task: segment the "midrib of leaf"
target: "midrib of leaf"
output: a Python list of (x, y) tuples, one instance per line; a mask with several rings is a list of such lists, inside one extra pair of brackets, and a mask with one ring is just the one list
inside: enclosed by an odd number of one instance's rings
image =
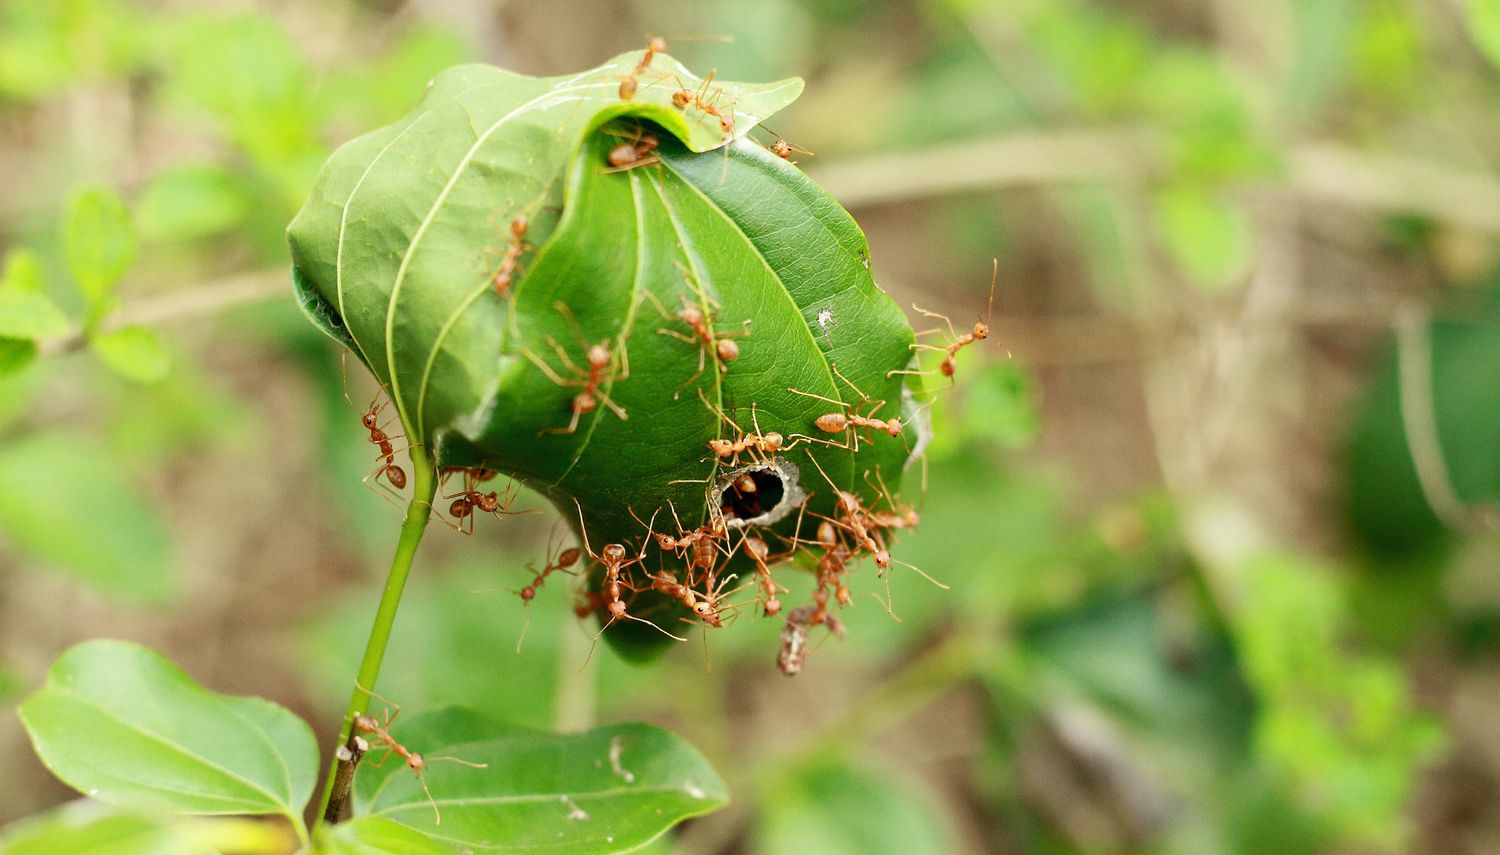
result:
[[(435, 798), (434, 802), (440, 806), (501, 805), (539, 803), (557, 803), (562, 795), (574, 800), (611, 799), (640, 794), (679, 794), (700, 801), (712, 801), (706, 793), (700, 800), (684, 787), (667, 785), (643, 785), (595, 790), (561, 789), (555, 792), (497, 796)], [(419, 801), (401, 802), (371, 813), (370, 816), (388, 816), (401, 811), (426, 810), (430, 805), (424, 797)], [(373, 795), (369, 801), (373, 803), (377, 800)], [(377, 793), (385, 791), (384, 784)], [(393, 774), (388, 780), (396, 778)]]
[[(110, 708), (102, 706), (83, 695), (65, 688), (53, 686), (60, 691), (76, 699), (82, 704), (103, 713), (104, 718), (113, 720), (128, 730), (141, 735), (149, 741), (159, 744), (182, 756), (200, 763), (205, 767), (218, 771), (227, 778), (244, 784), (251, 790), (267, 796), (269, 801), (279, 806), (283, 804), (276, 794), (264, 789), (257, 783), (176, 743), (170, 742), (164, 737), (143, 728), (131, 721), (114, 713)], [(257, 729), (250, 724), (252, 731)]]
[[(721, 220), (740, 238), (774, 281), (776, 286), (773, 290), (791, 306), (795, 315), (800, 319), (804, 317), (802, 307), (796, 303), (778, 272), (771, 266), (759, 248), (721, 208), (680, 173), (673, 168), (672, 172), (679, 184), (688, 188)], [(676, 212), (667, 201), (661, 187), (655, 187), (676, 233), (696, 272), (702, 262), (692, 248), (692, 242), (681, 226)], [(814, 360), (823, 369), (822, 376), (839, 399), (843, 398), (826, 359)], [(804, 333), (814, 352), (825, 354), (805, 321), (793, 326)], [(721, 394), (721, 386), (716, 384), (716, 394)], [(662, 160), (663, 167), (671, 169), (670, 165)], [(707, 280), (711, 284), (715, 281), (711, 278)], [(719, 403), (722, 410), (722, 396)]]
[[(642, 213), (634, 170), (630, 170), (627, 174), (631, 183), (633, 216), (635, 220), (637, 237), (637, 254), (630, 291), (631, 300), (626, 312), (623, 325), (616, 339), (617, 346), (628, 346), (628, 340), (634, 325), (644, 275), (645, 251), (645, 238)], [(549, 486), (555, 487), (562, 483), (582, 458), (590, 444), (604, 414), (608, 408), (599, 407), (590, 421), (582, 440), (566, 468)], [(601, 385), (605, 387), (605, 395), (613, 392), (616, 377), (612, 376)]]
[[(426, 439), (423, 425), (411, 422), (400, 389), (399, 375), (396, 369), (394, 353), (394, 330), (395, 310), (413, 254), (436, 215), (473, 158), (486, 141), (505, 124), (550, 97), (614, 85), (609, 83), (592, 83), (547, 89), (543, 94), (530, 99), (495, 121), (468, 149), (441, 190), (411, 238), (399, 264), (387, 304), (385, 323), (385, 346), (388, 372), (391, 385), (391, 398), (396, 404), (398, 411), (408, 432), (415, 432), (415, 439), (420, 443)], [(501, 85), (514, 81), (500, 81), (487, 86)], [(581, 98), (574, 100), (587, 101)]]

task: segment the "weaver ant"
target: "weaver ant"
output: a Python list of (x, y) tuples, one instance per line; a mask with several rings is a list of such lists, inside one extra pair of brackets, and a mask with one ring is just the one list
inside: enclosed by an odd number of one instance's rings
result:
[[(513, 219), (509, 227), (510, 236), (499, 267), (490, 280), (497, 296), (504, 297), (508, 294), (517, 274), (521, 270), (519, 257), (531, 247), (525, 243), (525, 237), (529, 229), (529, 220), (524, 214)], [(487, 248), (486, 253), (493, 252)]]
[[(531, 620), (530, 605), (540, 588), (551, 573), (559, 571), (570, 574), (581, 557), (581, 550), (577, 547), (571, 547), (557, 553), (557, 557), (548, 561), (539, 572), (528, 565), (535, 575), (529, 584), (515, 592), (526, 606), (527, 615), (523, 630), (517, 642), (516, 650), (519, 654)], [(548, 555), (552, 552), (549, 535)]]
[[(756, 403), (751, 406), (753, 433), (745, 433), (732, 418), (709, 402), (700, 389), (698, 393), (704, 404), (740, 435), (735, 439), (716, 438), (707, 441), (708, 448), (716, 457), (733, 465), (737, 463), (739, 454), (749, 451), (759, 454), (762, 462), (781, 451), (790, 449), (796, 443), (786, 444), (783, 435), (774, 431), (762, 434), (759, 427)], [(753, 481), (746, 472), (740, 480), (749, 481), (748, 490), (736, 483), (742, 492), (753, 492), (756, 488)]]
[[(727, 112), (717, 104), (717, 99), (724, 91), (722, 87), (709, 94), (708, 90), (716, 73), (715, 69), (705, 77), (698, 90), (690, 90), (679, 78), (678, 83), (681, 88), (672, 94), (672, 104), (680, 110), (685, 110), (689, 107), (695, 107), (705, 114), (714, 116), (717, 120), (726, 140), (733, 137), (735, 129), (732, 106)], [(705, 100), (706, 96), (713, 100)]]
[(791, 143), (784, 139), (776, 139), (768, 148), (769, 151), (778, 157), (795, 165), (796, 161), (791, 160), (794, 153), (799, 153), (814, 157), (816, 155), (811, 151)]
[(663, 37), (652, 35), (648, 37), (647, 44), (641, 58), (631, 73), (624, 78), (619, 88), (619, 96), (622, 101), (631, 101), (637, 92), (639, 78), (651, 64), (656, 53), (667, 51), (667, 43)]
[[(649, 545), (649, 538), (643, 540), (642, 549), (636, 557), (627, 560), (625, 547), (619, 543), (609, 543), (604, 546), (602, 555), (593, 551), (588, 539), (581, 506), (575, 497), (575, 505), (578, 509), (581, 536), (584, 542), (584, 549), (590, 557), (604, 568), (605, 574), (602, 590), (602, 596), (609, 618), (594, 639), (594, 643), (616, 621), (622, 619), (632, 620), (649, 625), (669, 637), (679, 641), (686, 640), (671, 633), (649, 620), (628, 614), (623, 592), (627, 589), (636, 590), (621, 578), (627, 568), (643, 562)], [(653, 513), (652, 520), (648, 525), (649, 529), (657, 514)], [(591, 645), (589, 659), (594, 650)]]
[[(581, 387), (581, 391), (570, 400), (571, 420), (565, 428), (545, 428), (538, 431), (538, 435), (549, 433), (571, 434), (576, 431), (581, 416), (595, 410), (601, 401), (622, 420), (629, 420), (626, 411), (618, 405), (600, 388), (603, 383), (623, 381), (629, 377), (629, 363), (621, 342), (621, 368), (616, 372), (611, 371), (615, 358), (606, 339), (591, 345), (585, 342), (587, 369), (580, 367), (571, 360), (566, 351), (549, 335), (544, 339), (553, 349), (563, 364), (574, 376), (570, 378), (562, 378), (542, 359), (529, 350), (523, 348), (523, 354), (529, 359), (555, 384), (565, 387)], [(557, 309), (567, 317), (581, 341), (585, 341), (571, 313), (563, 303), (555, 303)]]
[(858, 429), (868, 429), (886, 433), (893, 437), (902, 436), (904, 427), (900, 417), (882, 419), (860, 413), (867, 405), (872, 405), (871, 413), (879, 410), (886, 402), (882, 400), (872, 400), (839, 371), (837, 364), (829, 366), (833, 373), (861, 397), (859, 403), (852, 405), (842, 401), (788, 387), (789, 392), (834, 404), (842, 408), (842, 412), (836, 411), (823, 414), (814, 419), (814, 426), (827, 433), (847, 433), (851, 439), (841, 444), (802, 435), (794, 435), (794, 437), (848, 449), (852, 440), (852, 450), (857, 452), (859, 445)]
[(659, 162), (659, 157), (652, 153), (660, 146), (659, 139), (653, 134), (647, 133), (639, 126), (628, 142), (623, 142), (611, 148), (605, 158), (610, 167), (605, 172), (619, 172)]
[(369, 694), (394, 708), (394, 712), (388, 710), (378, 719), (362, 712), (355, 712), (353, 719), (353, 726), (356, 732), (369, 734), (386, 745), (391, 752), (402, 757), (407, 765), (413, 772), (428, 798), (435, 812), (435, 824), (441, 824), (441, 815), (423, 774), (429, 762), (440, 761), (450, 761), (474, 768), (488, 768), (487, 764), (468, 761), (450, 756), (425, 758), (422, 754), (411, 750), (394, 739), (389, 732), (389, 727), (399, 713), (400, 707), (370, 691)]
[(462, 489), (454, 493), (441, 495), (443, 499), (452, 499), (448, 513), (457, 520), (455, 525), (439, 515), (439, 519), (455, 531), (472, 536), (476, 511), (489, 513), (497, 517), (513, 514), (509, 509), (515, 500), (519, 485), (513, 478), (507, 485), (503, 497), (496, 491), (484, 493), (477, 489), (479, 483), (493, 478), (496, 473), (484, 468), (462, 469), (464, 476)]
[[(938, 372), (953, 381), (956, 371), (956, 354), (965, 347), (973, 343), (987, 339), (990, 333), (988, 322), (982, 319), (976, 319), (971, 331), (961, 335), (957, 334), (948, 316), (927, 310), (913, 304), (913, 309), (925, 316), (944, 320), (954, 341), (947, 346), (913, 343), (910, 347), (914, 350), (929, 350), (942, 351), (944, 355), (938, 366)], [(993, 308), (993, 301), (998, 274), (998, 258), (993, 261), (992, 282), (986, 318), (991, 315)], [(924, 375), (932, 372), (915, 369), (901, 369), (887, 372), (887, 378), (899, 374), (911, 374)]]
[[(678, 398), (682, 389), (693, 383), (705, 370), (708, 354), (712, 353), (718, 369), (727, 372), (728, 363), (738, 358), (741, 349), (734, 339), (747, 336), (751, 333), (747, 328), (735, 333), (714, 332), (711, 327), (713, 316), (700, 307), (690, 302), (686, 294), (681, 295), (681, 308), (671, 315), (653, 293), (648, 288), (644, 292), (665, 320), (674, 317), (689, 327), (690, 333), (663, 328), (657, 330), (658, 334), (669, 336), (685, 343), (696, 345), (698, 349), (698, 364), (695, 372), (674, 391), (674, 400)], [(707, 302), (708, 298), (695, 286), (694, 291)], [(748, 327), (752, 321), (747, 318), (742, 326)]]
[[(403, 436), (390, 437), (384, 430), (390, 423), (390, 419), (384, 425), (380, 424), (380, 415), (390, 403), (389, 397), (383, 404), (379, 399), (385, 387), (377, 391), (368, 408), (361, 416), (362, 425), (369, 433), (369, 442), (378, 447), (376, 460), (380, 462), (376, 469), (364, 478), (363, 482), (389, 500), (395, 500), (399, 495), (381, 485), (379, 479), (383, 476), (396, 491), (406, 487), (407, 477), (403, 468), (396, 464), (393, 440)], [(346, 361), (341, 360), (341, 371), (344, 377), (344, 398), (353, 406), (347, 390), (347, 376)], [(373, 484), (370, 479), (376, 479)]]
[(665, 571), (661, 571), (656, 574), (646, 574), (652, 584), (652, 588), (673, 598), (689, 609), (693, 614), (707, 625), (717, 628), (724, 626), (716, 603), (721, 598), (717, 592), (710, 592), (699, 595), (691, 588), (680, 583), (675, 576)]

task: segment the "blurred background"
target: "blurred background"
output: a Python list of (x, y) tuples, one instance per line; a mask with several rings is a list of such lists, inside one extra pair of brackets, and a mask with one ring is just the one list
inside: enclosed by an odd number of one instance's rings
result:
[[(732, 785), (732, 807), (678, 829), (658, 853), (1500, 853), (1500, 152), (1500, 5), (1486, 0), (1042, 0), (599, 2), (6, 0), (0, 4), (0, 293), (46, 293), (70, 319), (40, 331), (0, 330), (0, 823), (70, 798), (33, 757), (11, 708), (69, 643), (106, 634), (155, 645), (216, 691), (269, 695), (333, 734), (396, 536), (399, 511), (359, 484), (372, 463), (359, 415), (372, 390), (361, 375), (344, 401), (338, 353), (294, 308), (283, 229), (335, 145), (405, 114), (435, 70), (474, 59), (541, 76), (585, 69), (661, 33), (689, 66), (741, 81), (805, 76), (807, 93), (772, 124), (815, 156), (799, 160), (866, 228), (879, 283), (903, 306), (916, 300), (965, 324), (984, 311), (993, 257), (1000, 264), (991, 342), (961, 355), (958, 386), (939, 400), (920, 531), (895, 552), (952, 587), (945, 592), (904, 571), (891, 578), (896, 622), (870, 597), (847, 609), (848, 639), (820, 644), (795, 679), (776, 671), (777, 623), (748, 616), (641, 669), (600, 648), (580, 674), (593, 629), (572, 619), (566, 584), (549, 584), (527, 613), (514, 593), (543, 558), (553, 514), (483, 521), (472, 540), (433, 526), (422, 548), (378, 690), (411, 710), (460, 701), (539, 728), (639, 718), (676, 729), (704, 751)], [(135, 242), (112, 306), (63, 262), (70, 221), (125, 223)], [(71, 331), (92, 314), (113, 344), (89, 348)]]

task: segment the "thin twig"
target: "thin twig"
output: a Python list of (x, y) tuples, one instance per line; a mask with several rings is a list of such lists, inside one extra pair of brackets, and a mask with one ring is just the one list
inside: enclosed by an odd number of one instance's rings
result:
[[(109, 332), (133, 325), (162, 326), (210, 316), (246, 305), (291, 295), (290, 277), (284, 268), (239, 274), (199, 286), (186, 287), (130, 305), (111, 315), (100, 325), (98, 332)], [(42, 356), (52, 356), (82, 349), (87, 343), (87, 335), (81, 330), (66, 336), (41, 342), (38, 350)]]
[(338, 822), (350, 797), (355, 772), (359, 763), (369, 747), (367, 741), (356, 732), (351, 732), (346, 742), (341, 745), (335, 755), (337, 765), (329, 800), (323, 816), (324, 821), (331, 824)]

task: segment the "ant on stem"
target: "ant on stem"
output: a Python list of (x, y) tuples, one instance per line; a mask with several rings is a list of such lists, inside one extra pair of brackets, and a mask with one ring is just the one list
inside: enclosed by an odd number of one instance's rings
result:
[[(388, 420), (385, 424), (380, 424), (380, 415), (390, 403), (389, 396), (383, 404), (379, 398), (386, 388), (382, 385), (376, 392), (369, 406), (361, 417), (362, 426), (369, 432), (369, 441), (379, 449), (376, 458), (379, 463), (376, 469), (364, 478), (363, 482), (389, 501), (399, 502), (399, 491), (407, 485), (406, 471), (395, 462), (394, 439), (402, 439), (405, 435), (389, 436), (384, 429), (389, 426), (392, 420)], [(353, 406), (347, 387), (347, 357), (341, 357), (341, 371), (343, 375), (344, 397)], [(382, 475), (394, 490), (388, 488), (381, 484)]]
[[(441, 815), (423, 774), (431, 761), (450, 761), (474, 768), (488, 768), (488, 764), (468, 761), (453, 756), (427, 757), (406, 747), (391, 736), (389, 729), (400, 711), (400, 707), (366, 689), (370, 696), (379, 700), (395, 710), (386, 710), (379, 719), (362, 712), (356, 712), (352, 721), (355, 732), (369, 734), (389, 748), (388, 758), (391, 753), (401, 756), (413, 772), (432, 806), (435, 814), (435, 824), (441, 824)], [(383, 765), (384, 758), (373, 765)]]

